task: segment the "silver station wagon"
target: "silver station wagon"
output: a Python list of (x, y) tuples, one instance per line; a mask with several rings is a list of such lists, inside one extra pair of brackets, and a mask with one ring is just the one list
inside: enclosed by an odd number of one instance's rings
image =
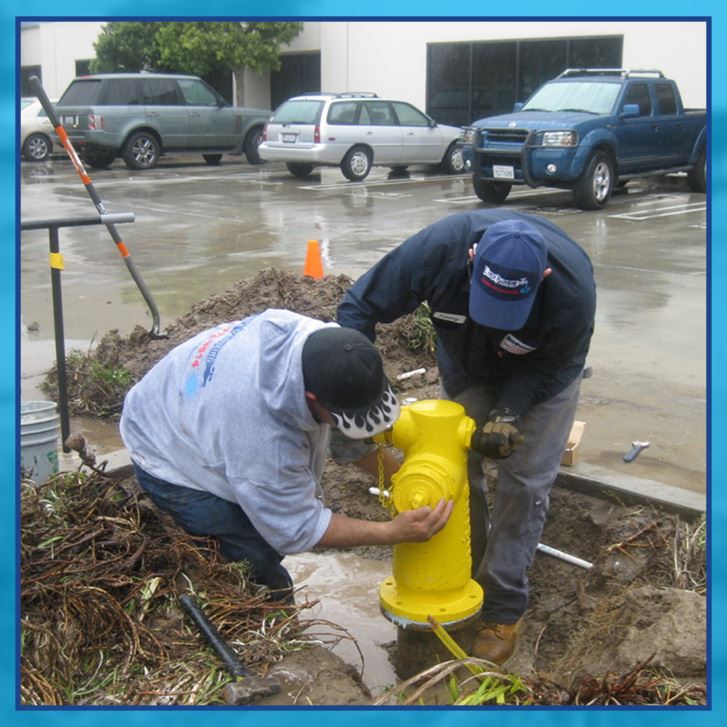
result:
[(310, 94), (289, 99), (278, 108), (265, 127), (259, 153), (263, 160), (285, 162), (290, 173), (301, 178), (309, 175), (316, 166), (339, 166), (347, 179), (357, 181), (365, 179), (373, 166), (384, 166), (403, 171), (410, 164), (435, 164), (448, 173), (456, 174), (464, 171), (459, 128), (441, 125), (407, 102), (381, 98), (371, 93), (340, 93), (336, 94)]

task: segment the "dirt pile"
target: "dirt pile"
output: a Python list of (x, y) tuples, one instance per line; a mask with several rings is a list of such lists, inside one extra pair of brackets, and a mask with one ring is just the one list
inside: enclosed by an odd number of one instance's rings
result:
[[(539, 552), (530, 573), (531, 599), (519, 647), (507, 669), (525, 678), (538, 704), (704, 703), (706, 638), (704, 522), (682, 522), (679, 517), (647, 506), (630, 507), (555, 487), (542, 542), (593, 563), (588, 571)], [(86, 370), (74, 377), (71, 398), (91, 411), (98, 397), (97, 370), (116, 372), (118, 386), (115, 391), (104, 390), (101, 410), (118, 414), (124, 391), (172, 347), (205, 328), (273, 307), (282, 307), (326, 321), (333, 319), (339, 300), (351, 281), (343, 275), (313, 281), (270, 269), (196, 305), (166, 328), (167, 339), (154, 340), (140, 328), (124, 339), (112, 331), (101, 340), (95, 352), (84, 355)], [(431, 398), (438, 394), (437, 374), (426, 317), (414, 314), (378, 329), (377, 345), (400, 397)], [(370, 481), (356, 470), (328, 462), (322, 482), (326, 503), (333, 509), (355, 517), (383, 520), (388, 514), (368, 492)], [(317, 704), (371, 703), (364, 689), (353, 695), (349, 676), (339, 701), (334, 687), (324, 695), (311, 692), (314, 679), (298, 675), (299, 697)], [(388, 548), (359, 549), (361, 557), (390, 557)], [(422, 367), (427, 371), (396, 384), (396, 375)], [(317, 658), (307, 659), (304, 652), (299, 657), (314, 673)]]
[[(125, 338), (114, 330), (107, 333), (92, 352), (71, 352), (66, 363), (70, 414), (77, 415), (119, 418), (125, 391), (172, 348), (201, 331), (223, 322), (237, 320), (270, 308), (283, 308), (327, 322), (334, 320), (336, 309), (351, 280), (344, 275), (330, 276), (317, 280), (267, 268), (250, 280), (242, 280), (218, 295), (214, 295), (192, 306), (189, 311), (163, 328), (164, 338), (155, 338), (146, 330), (138, 326)], [(434, 364), (433, 350), (428, 345), (431, 340), (426, 320), (413, 313), (392, 324), (379, 327), (377, 345), (384, 359), (387, 373), (392, 380), (397, 374), (421, 367), (431, 368)], [(57, 374), (54, 367), (46, 378), (42, 388), (51, 397), (57, 396)]]

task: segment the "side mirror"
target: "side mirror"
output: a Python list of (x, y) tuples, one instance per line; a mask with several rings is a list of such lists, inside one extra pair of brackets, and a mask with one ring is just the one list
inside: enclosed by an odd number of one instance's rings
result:
[(430, 118), (429, 119), (428, 127), (433, 128), (437, 127), (437, 123), (434, 119)]
[(640, 108), (638, 104), (624, 104), (621, 115), (622, 118), (632, 118), (640, 116)]
[(523, 102), (515, 102), (513, 108), (513, 113), (515, 113), (519, 112), (522, 108), (524, 104)]

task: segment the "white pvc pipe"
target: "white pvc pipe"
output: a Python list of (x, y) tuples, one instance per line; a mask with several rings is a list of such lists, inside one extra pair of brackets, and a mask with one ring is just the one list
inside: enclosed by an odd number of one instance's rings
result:
[(589, 569), (593, 567), (593, 564), (577, 557), (551, 547), (540, 543), (537, 546), (537, 550), (544, 553), (560, 559), (577, 566), (581, 567), (585, 569)]

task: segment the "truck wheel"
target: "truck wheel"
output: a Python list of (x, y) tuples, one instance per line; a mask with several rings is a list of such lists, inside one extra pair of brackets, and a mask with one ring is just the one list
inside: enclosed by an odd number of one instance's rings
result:
[(605, 206), (612, 192), (614, 178), (612, 161), (605, 152), (596, 152), (591, 157), (583, 173), (577, 180), (573, 189), (575, 205), (584, 210), (592, 210), (599, 209)]
[(243, 149), (248, 163), (252, 165), (260, 165), (266, 162), (262, 159), (259, 153), (258, 148), (262, 142), (262, 127), (259, 127), (249, 132), (243, 144)]
[(689, 189), (694, 192), (702, 193), (706, 193), (706, 179), (707, 175), (706, 170), (706, 151), (703, 149), (694, 167), (690, 169), (687, 175), (687, 184)]
[(290, 173), (294, 176), (298, 178), (304, 178), (310, 175), (314, 168), (312, 164), (302, 163), (296, 163), (290, 162), (286, 164), (286, 167)]
[(156, 164), (158, 160), (160, 151), (160, 145), (158, 139), (151, 132), (141, 131), (131, 135), (127, 140), (122, 151), (122, 157), (125, 163), (130, 169), (139, 170), (145, 170), (153, 168)]
[(494, 182), (486, 180), (480, 180), (476, 173), (473, 176), (473, 187), (476, 194), (482, 201), (495, 204), (499, 204), (503, 202), (509, 194), (512, 187), (511, 183), (501, 182)]
[(371, 169), (372, 159), (372, 155), (370, 151), (364, 147), (352, 147), (344, 157), (341, 163), (341, 169), (345, 177), (351, 181), (361, 181), (367, 177)]

